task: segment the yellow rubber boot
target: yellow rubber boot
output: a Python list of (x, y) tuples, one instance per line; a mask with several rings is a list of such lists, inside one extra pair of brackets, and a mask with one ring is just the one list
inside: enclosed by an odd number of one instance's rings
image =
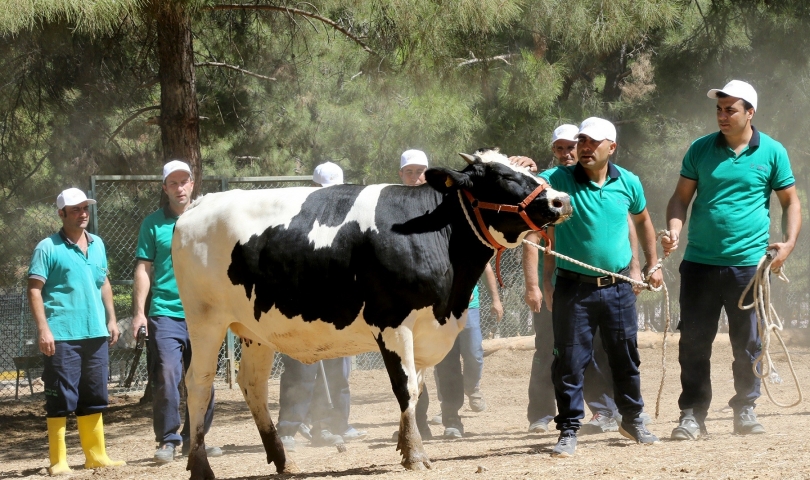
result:
[(126, 464), (124, 461), (116, 461), (112, 460), (107, 456), (104, 437), (102, 414), (100, 413), (77, 417), (77, 424), (82, 448), (85, 454), (86, 459), (85, 468), (90, 469), (122, 466)]
[(47, 422), (49, 445), (50, 466), (48, 470), (51, 475), (64, 475), (72, 473), (72, 471), (67, 463), (66, 456), (66, 445), (65, 441), (66, 421), (66, 417), (47, 417)]

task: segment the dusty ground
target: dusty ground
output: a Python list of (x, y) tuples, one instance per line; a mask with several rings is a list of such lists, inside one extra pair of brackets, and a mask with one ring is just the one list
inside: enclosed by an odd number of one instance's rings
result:
[[(549, 455), (557, 434), (528, 435), (525, 414), (527, 381), (532, 351), (501, 351), (486, 358), (482, 388), (489, 406), (487, 411), (473, 414), (466, 405), (462, 413), (467, 435), (457, 441), (427, 440), (425, 449), (433, 461), (432, 472), (406, 472), (399, 464), (400, 457), (390, 439), (398, 424), (398, 409), (384, 371), (355, 371), (351, 379), (353, 399), (351, 423), (369, 432), (368, 438), (348, 444), (348, 452), (340, 454), (335, 448), (311, 448), (299, 437), (298, 449), (291, 456), (304, 473), (294, 477), (353, 479), (375, 477), (394, 479), (429, 478), (579, 478), (587, 476), (618, 478), (810, 478), (810, 468), (807, 464), (810, 423), (807, 402), (791, 409), (779, 409), (763, 395), (756, 412), (769, 433), (753, 437), (732, 436), (731, 412), (725, 407), (733, 388), (730, 370), (731, 356), (726, 336), (716, 343), (713, 361), (714, 401), (707, 424), (711, 436), (695, 442), (674, 442), (667, 440), (678, 419), (677, 398), (679, 387), (676, 342), (669, 342), (666, 383), (659, 416), (649, 428), (664, 440), (661, 444), (643, 448), (614, 433), (581, 437), (576, 455), (569, 459), (553, 459)], [(151, 459), (155, 446), (151, 434), (150, 407), (138, 406), (136, 398), (119, 398), (106, 415), (107, 444), (111, 457), (127, 460), (128, 466), (113, 470), (83, 471), (83, 459), (74, 421), (68, 421), (68, 458), (77, 478), (112, 479), (188, 479), (184, 459), (159, 467)], [(219, 479), (259, 479), (276, 477), (274, 467), (266, 464), (258, 433), (238, 390), (217, 390), (217, 414), (207, 443), (222, 446), (225, 455), (210, 462)], [(48, 457), (46, 429), (40, 403), (15, 404), (4, 403), (0, 405), (0, 478), (42, 478)], [(648, 412), (653, 413), (661, 374), (661, 344), (648, 339), (640, 342), (642, 357), (642, 386)], [(809, 349), (796, 346), (790, 348), (802, 385), (810, 385)], [(786, 367), (779, 370), (786, 383), (771, 387), (778, 399), (792, 402), (796, 394)], [(270, 407), (276, 419), (278, 381), (271, 383)], [(443, 427), (433, 426), (433, 435), (440, 435)], [(439, 410), (435, 399), (429, 414)]]

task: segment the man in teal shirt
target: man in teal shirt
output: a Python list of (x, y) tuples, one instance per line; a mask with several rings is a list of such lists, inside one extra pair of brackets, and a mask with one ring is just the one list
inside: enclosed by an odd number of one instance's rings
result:
[[(762, 350), (754, 310), (739, 310), (738, 302), (746, 286), (754, 275), (758, 262), (769, 248), (778, 252), (771, 268), (778, 269), (794, 248), (801, 225), (800, 204), (786, 150), (780, 143), (754, 128), (751, 122), (757, 107), (757, 93), (749, 83), (733, 80), (722, 89), (710, 89), (708, 96), (717, 100), (716, 113), (720, 131), (697, 139), (690, 147), (683, 160), (680, 178), (667, 209), (668, 235), (661, 241), (666, 252), (676, 249), (689, 205), (693, 200), (688, 243), (680, 269), (681, 277), (680, 305), (681, 312), (679, 352), (682, 392), (679, 398), (680, 420), (671, 437), (676, 440), (693, 440), (706, 433), (705, 422), (712, 396), (710, 372), (710, 358), (721, 310), (725, 308), (734, 360), (732, 366), (736, 394), (728, 401), (734, 412), (733, 431), (737, 434), (760, 434), (766, 432), (754, 413), (755, 401), (760, 395), (761, 382), (753, 371), (753, 362)], [(783, 241), (769, 244), (769, 198), (774, 191), (783, 209)]]
[[(184, 455), (190, 447), (188, 411), (186, 411), (183, 429), (178, 435), (180, 424), (180, 398), (179, 385), (191, 360), (191, 347), (183, 309), (174, 274), (171, 253), (171, 245), (174, 226), (177, 220), (190, 204), (194, 184), (189, 165), (177, 159), (165, 165), (163, 171), (163, 190), (168, 198), (168, 204), (145, 218), (140, 229), (136, 254), (133, 295), (133, 332), (137, 333), (141, 326), (147, 326), (148, 333), (149, 373), (153, 390), (153, 427), (159, 446), (153, 457), (157, 463), (165, 463), (173, 461), (178, 446), (182, 445)], [(205, 432), (209, 430), (213, 419), (214, 391), (212, 386), (210, 401), (205, 417)], [(217, 447), (205, 448), (208, 456), (220, 456), (223, 452)], [(147, 319), (145, 308), (150, 286), (152, 296)]]
[(69, 188), (57, 197), (58, 214), (63, 225), (59, 232), (41, 241), (35, 249), (29, 267), (28, 296), (31, 313), (37, 326), (40, 351), (45, 355), (43, 378), (45, 389), (50, 461), (49, 474), (54, 475), (70, 474), (71, 470), (67, 463), (65, 437), (67, 415), (75, 412), (81, 444), (86, 457), (85, 468), (114, 467), (124, 465), (124, 461), (113, 461), (107, 456), (103, 431), (102, 411), (106, 410), (108, 403), (107, 383), (109, 368), (108, 346), (116, 343), (119, 335), (113, 303), (113, 294), (107, 275), (106, 251), (102, 239), (85, 231), (89, 218), (89, 205), (97, 203), (77, 188)]
[[(560, 434), (551, 456), (568, 457), (575, 453), (580, 420), (584, 415), (583, 384), (584, 371), (593, 357), (593, 333), (598, 329), (612, 368), (613, 386), (615, 401), (622, 418), (619, 431), (622, 435), (644, 445), (658, 443), (658, 438), (647, 430), (641, 416), (643, 407), (638, 366), (636, 298), (631, 285), (612, 276), (595, 276), (593, 271), (563, 260), (545, 258), (544, 273), (544, 287), (551, 311), (554, 334), (554, 357), (552, 373), (558, 412), (555, 420)], [(615, 127), (608, 120), (592, 117), (582, 122), (577, 137), (577, 164), (569, 167), (557, 167), (540, 174), (555, 189), (569, 194), (574, 212), (571, 219), (548, 230), (558, 252), (604, 270), (629, 275), (632, 256), (627, 215), (632, 216), (648, 268), (656, 263), (655, 236), (640, 181), (636, 175), (608, 161), (617, 148)], [(660, 269), (651, 276), (650, 282), (654, 287), (663, 283)], [(551, 281), (556, 272), (556, 285)]]

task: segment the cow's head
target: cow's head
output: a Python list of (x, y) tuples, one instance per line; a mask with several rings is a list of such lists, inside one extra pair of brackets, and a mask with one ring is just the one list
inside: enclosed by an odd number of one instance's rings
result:
[[(509, 248), (518, 246), (526, 233), (536, 227), (562, 222), (571, 215), (572, 209), (568, 195), (554, 190), (547, 186), (532, 199), (529, 198), (544, 182), (524, 168), (510, 164), (508, 158), (494, 149), (478, 150), (474, 155), (460, 154), (469, 164), (464, 170), (459, 171), (443, 168), (432, 168), (427, 170), (425, 174), (427, 182), (430, 186), (440, 192), (459, 196), (471, 223), (476, 223), (474, 209), (476, 205), (500, 205), (505, 208), (495, 209), (478, 208), (487, 230), (499, 244)], [(519, 212), (524, 211), (529, 221)]]

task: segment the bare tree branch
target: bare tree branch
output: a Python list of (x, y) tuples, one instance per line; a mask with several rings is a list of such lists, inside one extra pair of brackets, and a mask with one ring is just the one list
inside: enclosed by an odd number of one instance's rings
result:
[(343, 27), (332, 20), (317, 14), (303, 10), (292, 8), (279, 6), (265, 5), (247, 5), (234, 4), (230, 5), (218, 5), (205, 8), (212, 11), (225, 10), (264, 10), (279, 11), (311, 18), (318, 20), (326, 24), (339, 31), (359, 45), (366, 51), (376, 56), (376, 52), (369, 47), (356, 36), (351, 33)]
[(116, 128), (108, 138), (108, 142), (112, 141), (115, 136), (129, 123), (141, 114), (147, 111), (159, 109), (161, 108), (160, 105), (152, 105), (154, 106), (145, 107), (137, 110), (132, 114), (120, 125)]
[(487, 58), (481, 58), (481, 59), (473, 57), (458, 64), (456, 68), (477, 63), (485, 62), (498, 61), (502, 61), (508, 65), (512, 64), (507, 60), (513, 57), (520, 56), (516, 52), (511, 54), (505, 54)]
[(202, 62), (200, 63), (194, 63), (195, 67), (201, 67), (208, 66), (221, 67), (231, 69), (242, 73), (251, 76), (258, 78), (273, 81), (277, 78), (266, 76), (251, 72), (240, 67), (224, 63), (218, 62)]

